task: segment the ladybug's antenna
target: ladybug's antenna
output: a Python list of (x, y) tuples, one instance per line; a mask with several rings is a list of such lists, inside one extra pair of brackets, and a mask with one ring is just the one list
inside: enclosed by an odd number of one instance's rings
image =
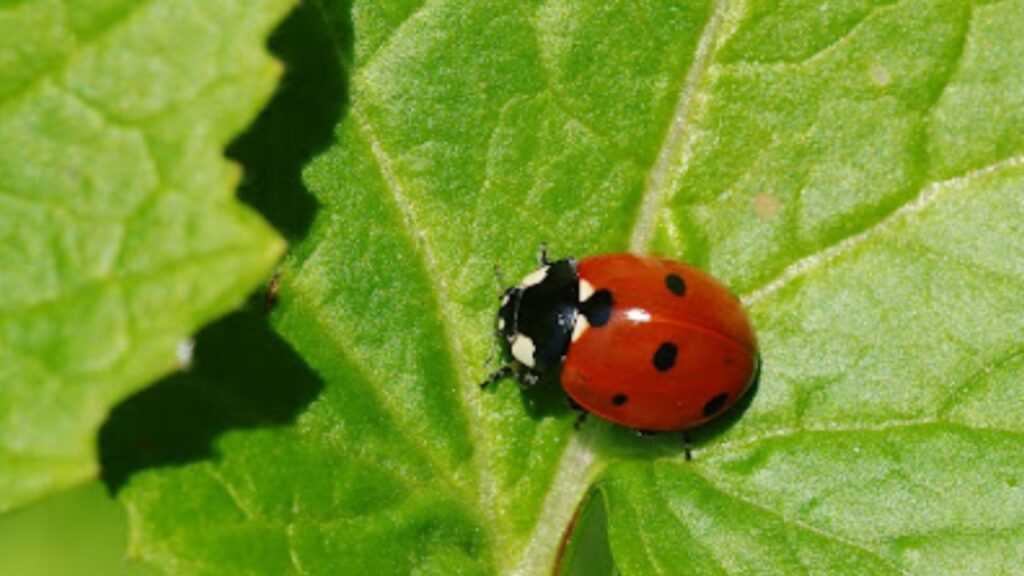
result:
[(541, 242), (538, 254), (538, 259), (540, 264), (544, 266), (549, 265), (551, 262), (548, 257), (547, 246), (547, 242)]
[(516, 373), (515, 366), (512, 364), (506, 364), (490, 374), (486, 380), (479, 384), (480, 389), (485, 389), (499, 380), (503, 379)]
[(496, 280), (497, 281), (499, 297), (505, 292), (506, 286), (504, 279), (503, 274), (499, 265), (495, 264), (493, 269)]

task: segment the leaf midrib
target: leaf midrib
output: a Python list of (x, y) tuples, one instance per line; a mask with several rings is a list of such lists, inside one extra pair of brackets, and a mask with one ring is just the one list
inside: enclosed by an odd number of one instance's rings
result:
[[(693, 103), (708, 70), (712, 55), (721, 43), (725, 13), (732, 4), (727, 0), (712, 2), (712, 12), (700, 36), (694, 57), (683, 81), (671, 121), (653, 164), (649, 170), (640, 204), (632, 230), (630, 251), (643, 253), (649, 245), (660, 208), (668, 198), (676, 175), (683, 171), (690, 158), (688, 147), (690, 136), (689, 129), (693, 122), (694, 110)], [(584, 481), (587, 476), (597, 474), (604, 465), (590, 449), (581, 445), (577, 434), (572, 437), (560, 456), (556, 474), (546, 495), (542, 512), (528, 537), (527, 544), (513, 574), (540, 573), (547, 568), (548, 555), (537, 553), (543, 548), (553, 551), (550, 526), (556, 519), (550, 516), (561, 507), (551, 506), (548, 501), (552, 494), (575, 493), (568, 515), (558, 518), (557, 530), (559, 534), (588, 488)], [(580, 451), (589, 451), (589, 458), (582, 459), (587, 465), (575, 468), (570, 465)]]
[[(447, 491), (468, 502), (473, 502), (468, 496), (466, 487), (458, 482), (454, 475), (442, 464), (443, 458), (431, 446), (415, 434), (402, 434), (401, 438), (422, 460), (433, 478), (437, 479)], [(291, 305), (305, 321), (316, 325), (320, 334), (332, 341), (334, 350), (339, 351), (350, 349), (350, 342), (339, 339), (336, 331), (326, 324), (322, 316), (313, 309), (307, 308), (307, 304), (317, 301), (314, 294), (305, 294), (308, 284), (293, 284), (290, 288), (293, 297)], [(362, 380), (368, 383), (375, 396), (375, 402), (394, 422), (395, 428), (400, 430), (411, 428), (400, 410), (394, 407), (374, 384), (376, 381), (364, 365), (364, 361), (356, 355), (350, 354), (344, 356), (350, 366), (357, 371)], [(414, 482), (413, 478), (402, 478), (407, 483)]]
[(481, 520), (480, 525), (487, 533), (491, 542), (492, 562), (496, 564), (501, 542), (509, 537), (511, 530), (506, 526), (499, 526), (500, 518), (486, 514), (496, 499), (496, 481), (487, 463), (491, 461), (489, 441), (492, 435), (483, 430), (480, 424), (483, 420), (479, 407), (468, 394), (477, 391), (476, 386), (467, 386), (472, 380), (472, 376), (468, 371), (466, 363), (457, 360), (466, 357), (449, 319), (460, 317), (454, 308), (440, 272), (441, 268), (432, 248), (427, 233), (417, 234), (414, 230), (424, 230), (419, 226), (415, 211), (391, 166), (391, 160), (382, 145), (359, 102), (354, 102), (350, 114), (360, 132), (365, 137), (384, 183), (400, 216), (409, 243), (418, 254), (418, 259), (422, 262), (425, 276), (439, 310), (438, 321), (443, 331), (447, 349), (451, 354), (450, 361), (455, 368), (460, 384), (458, 398), (463, 412), (467, 415), (470, 436), (476, 441), (472, 459), (473, 466), (478, 472), (476, 498), (466, 500)]
[[(684, 79), (673, 115), (661, 146), (649, 171), (640, 205), (632, 230), (630, 249), (635, 252), (643, 252), (650, 241), (659, 209), (668, 198), (674, 176), (683, 170), (690, 157), (686, 146), (690, 135), (688, 130), (693, 120), (693, 101), (707, 72), (712, 53), (720, 44), (724, 14), (730, 5), (728, 0), (713, 2), (712, 13), (701, 34), (693, 60)], [(563, 450), (553, 478), (534, 528), (528, 536), (526, 546), (512, 573), (517, 574), (541, 573), (548, 568), (548, 554), (541, 554), (539, 549), (554, 550), (550, 524), (558, 523), (555, 528), (559, 534), (586, 491), (585, 478), (598, 472), (603, 465), (592, 451), (581, 444), (577, 432)], [(548, 502), (552, 495), (568, 493), (574, 493), (572, 506), (555, 506)], [(553, 518), (563, 507), (569, 511), (564, 517)], [(573, 467), (574, 458), (578, 458), (586, 465)], [(589, 452), (589, 457), (582, 458), (578, 455), (583, 452)]]
[(671, 194), (675, 178), (686, 170), (692, 156), (692, 133), (690, 129), (695, 119), (695, 100), (707, 75), (712, 57), (724, 40), (723, 24), (726, 12), (731, 5), (731, 0), (719, 0), (712, 3), (712, 11), (698, 41), (694, 57), (685, 78), (667, 130), (654, 162), (647, 175), (645, 186), (630, 242), (630, 251), (640, 253), (645, 252), (649, 246), (658, 220), (658, 213)]

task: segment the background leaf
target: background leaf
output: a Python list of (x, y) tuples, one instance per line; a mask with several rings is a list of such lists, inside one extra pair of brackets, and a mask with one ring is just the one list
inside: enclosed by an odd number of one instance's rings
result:
[(157, 576), (161, 572), (143, 564), (127, 562), (123, 555), (129, 527), (119, 504), (111, 498), (100, 481), (91, 481), (52, 497), (0, 516), (0, 573), (36, 576), (89, 576), (97, 574), (112, 576)]
[[(582, 519), (607, 519), (607, 550), (621, 573), (1010, 573), (1021, 561), (1021, 349), (1022, 209), (1021, 77), (1021, 2), (912, 1), (897, 3), (580, 3), (464, 2), (316, 4), (338, 64), (348, 79), (334, 142), (303, 174), (320, 207), (285, 263), (272, 324), (322, 381), (322, 389), (291, 426), (227, 432), (216, 441), (216, 458), (179, 467), (131, 468), (121, 495), (131, 514), (137, 554), (174, 573), (544, 573), (550, 570), (570, 519), (589, 486), (600, 515), (585, 507)], [(531, 256), (542, 239), (552, 243), (555, 254), (647, 249), (696, 261), (732, 285), (751, 307), (765, 362), (759, 389), (744, 411), (697, 433), (696, 463), (683, 462), (679, 438), (637, 439), (627, 430), (592, 421), (577, 434), (554, 385), (522, 392), (509, 383), (480, 393), (497, 291), (491, 268), (497, 261), (510, 279), (534, 267)], [(251, 190), (258, 205), (273, 206), (258, 190)]]
[(269, 94), (280, 71), (259, 43), (289, 3), (279, 0), (252, 2), (173, 2), (134, 0), (75, 3), (44, 0), (0, 4), (0, 267), (0, 494), (0, 510), (95, 474), (95, 432), (112, 404), (177, 366), (175, 350), (195, 328), (235, 306), (277, 259), (283, 244), (253, 212), (234, 201), (232, 190), (241, 172), (222, 158), (221, 147), (246, 124)]

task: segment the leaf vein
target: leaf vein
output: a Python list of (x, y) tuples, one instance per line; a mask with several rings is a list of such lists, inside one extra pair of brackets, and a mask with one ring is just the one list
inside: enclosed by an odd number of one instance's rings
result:
[(296, 525), (293, 523), (289, 523), (285, 530), (287, 538), (287, 543), (290, 563), (295, 570), (297, 574), (301, 575), (310, 574), (302, 565), (295, 543), (295, 533)]
[(602, 144), (616, 154), (637, 160), (637, 153), (630, 149), (624, 149), (614, 142), (611, 136), (601, 131), (590, 123), (581, 113), (573, 109), (569, 104), (569, 100), (561, 90), (552, 73), (550, 63), (543, 57), (544, 53), (541, 47), (540, 33), (536, 20), (517, 3), (516, 7), (521, 17), (528, 23), (534, 44), (539, 52), (538, 65), (546, 88), (545, 93), (549, 95), (549, 100), (556, 109), (566, 116), (568, 120), (577, 124), (596, 141)]
[[(644, 555), (649, 561), (651, 567), (656, 574), (665, 574), (664, 570), (656, 561), (647, 537), (647, 531), (640, 529), (633, 532), (637, 537), (644, 551)], [(633, 505), (629, 498), (619, 498), (619, 503), (630, 508), (635, 518), (639, 520), (642, 516), (637, 507)], [(634, 524), (639, 526), (641, 524), (638, 520)], [(660, 494), (658, 496), (660, 500)]]
[(208, 260), (218, 260), (226, 254), (237, 252), (251, 253), (251, 245), (226, 245), (185, 257), (162, 262), (161, 265), (111, 276), (98, 277), (79, 284), (69, 291), (62, 292), (45, 299), (30, 303), (18, 305), (16, 309), (0, 309), (0, 323), (36, 313), (44, 308), (72, 302), (93, 290), (111, 290), (125, 285), (132, 281), (147, 281), (182, 268), (203, 263)]
[[(440, 464), (442, 458), (432, 449), (430, 444), (421, 441), (422, 434), (398, 434), (399, 438), (420, 456), (434, 477), (442, 481), (450, 491), (460, 494), (465, 494), (464, 489), (457, 483), (447, 467)], [(378, 387), (373, 385), (374, 380), (360, 358), (354, 354), (344, 354), (348, 364), (357, 371), (362, 381), (367, 383), (366, 388), (374, 395), (375, 405), (381, 407), (394, 422), (392, 429), (399, 430), (415, 430), (414, 426), (409, 425), (402, 412), (391, 403)], [(351, 343), (340, 339), (336, 331), (325, 325), (322, 315), (306, 311), (303, 315), (306, 321), (317, 324), (319, 332), (332, 341), (339, 354), (343, 351), (352, 349)], [(295, 285), (292, 292), (297, 296), (294, 301), (296, 306), (302, 306), (298, 303), (308, 303), (315, 302), (315, 298), (308, 296), (302, 297), (303, 285)], [(415, 478), (406, 478), (409, 484)]]
[[(458, 317), (457, 311), (453, 310), (438, 260), (425, 236), (415, 231), (423, 229), (417, 225), (418, 220), (415, 210), (392, 169), (390, 159), (361, 109), (354, 105), (351, 114), (370, 145), (371, 151), (387, 188), (402, 218), (405, 230), (423, 262), (428, 280), (434, 294), (435, 301), (440, 309), (439, 320), (447, 348), (457, 359), (466, 357), (460, 342), (454, 335), (449, 319)], [(480, 477), (477, 485), (485, 488), (479, 489), (474, 508), (483, 519), (488, 517), (484, 512), (496, 498), (497, 483), (488, 465), (490, 451), (487, 441), (490, 437), (484, 430), (471, 430), (477, 449), (473, 456)], [(483, 419), (478, 406), (467, 395), (466, 386), (459, 386), (458, 398), (464, 412), (470, 415), (467, 423), (472, 428), (479, 428)], [(452, 361), (462, 383), (470, 382), (471, 378), (463, 363)], [(482, 526), (497, 538), (496, 525), (493, 518), (488, 522), (481, 522)], [(471, 391), (477, 391), (474, 385)]]
[(245, 517), (247, 521), (252, 522), (260, 519), (260, 515), (250, 509), (248, 505), (237, 491), (234, 485), (225, 478), (211, 466), (208, 465), (200, 467), (207, 475), (222, 487), (234, 506)]
[(967, 16), (961, 31), (958, 41), (957, 52), (952, 59), (952, 64), (949, 68), (946, 76), (943, 80), (940, 89), (936, 90), (934, 96), (928, 105), (928, 112), (927, 121), (930, 122), (932, 118), (931, 114), (935, 112), (937, 104), (939, 103), (959, 71), (963, 63), (963, 59), (966, 51), (968, 39), (970, 35), (970, 30), (974, 21), (974, 6), (969, 3), (962, 7), (967, 12)]
[(979, 388), (993, 372), (1012, 362), (1024, 354), (1024, 343), (1019, 342), (998, 354), (990, 361), (983, 364), (961, 384), (953, 389), (946, 400), (937, 410), (938, 417), (948, 417), (961, 401)]
[(429, 0), (424, 0), (400, 22), (394, 26), (390, 34), (379, 43), (372, 53), (368, 54), (359, 68), (364, 70), (370, 68), (372, 65), (388, 47), (396, 42), (403, 35), (404, 35), (409, 24), (423, 12), (425, 11), (430, 3)]
[[(21, 99), (26, 97), (46, 80), (62, 76), (69, 68), (83, 47), (93, 44), (103, 38), (128, 25), (144, 11), (144, 9), (158, 0), (141, 0), (107, 22), (105, 27), (101, 28), (84, 43), (79, 43), (64, 54), (62, 60), (39, 74), (0, 101), (0, 119), (7, 115), (9, 105)], [(59, 4), (66, 10), (65, 1)], [(66, 11), (64, 15), (66, 21)]]
[(551, 549), (551, 543), (562, 537), (563, 523), (570, 517), (585, 495), (588, 487), (585, 480), (595, 460), (595, 453), (581, 437), (584, 434), (592, 434), (593, 426), (572, 435), (559, 458), (559, 462), (550, 487), (541, 506), (541, 512), (528, 539), (520, 559), (511, 573), (524, 575), (540, 573), (547, 570), (550, 566), (537, 564), (547, 560), (543, 552)]
[(686, 74), (673, 115), (655, 160), (648, 173), (630, 243), (630, 249), (635, 252), (643, 252), (648, 246), (653, 235), (659, 209), (669, 197), (675, 176), (686, 168), (691, 158), (692, 135), (690, 130), (701, 84), (707, 75), (710, 67), (711, 57), (722, 40), (720, 36), (724, 28), (725, 13), (731, 5), (731, 0), (719, 0), (713, 3), (713, 10), (702, 32), (690, 67)]
[[(933, 427), (942, 428), (969, 433), (985, 433), (1002, 434), (1014, 437), (1024, 437), (1024, 430), (1016, 430), (1008, 428), (975, 426), (932, 417), (911, 420), (893, 420), (872, 424), (850, 425), (830, 425), (787, 427), (781, 427), (744, 436), (717, 444), (714, 455), (708, 457), (714, 459), (725, 452), (738, 450), (767, 441), (786, 439), (805, 434), (809, 435), (883, 433), (899, 430)], [(668, 461), (683, 462), (683, 455), (664, 459)]]
[(762, 68), (789, 69), (807, 66), (825, 58), (833, 52), (837, 51), (855, 35), (858, 30), (879, 14), (883, 14), (895, 10), (901, 5), (907, 2), (907, 0), (897, 0), (889, 4), (873, 6), (846, 30), (808, 56), (792, 60), (786, 60), (782, 59), (770, 62), (762, 62), (750, 60), (739, 60), (729, 63), (730, 66), (749, 68)]
[(789, 525), (814, 535), (826, 541), (834, 542), (851, 549), (859, 551), (876, 560), (883, 565), (891, 569), (894, 574), (905, 575), (909, 573), (896, 565), (890, 560), (882, 556), (880, 552), (872, 550), (859, 543), (851, 541), (837, 535), (826, 532), (814, 526), (790, 517), (783, 513), (772, 509), (729, 490), (700, 474), (695, 475), (700, 477), (709, 488), (723, 495), (757, 510), (770, 517), (776, 518), (785, 525)]
[(792, 263), (772, 279), (749, 291), (741, 296), (744, 305), (750, 307), (767, 298), (789, 285), (792, 281), (809, 273), (845, 254), (869, 240), (885, 232), (905, 218), (922, 211), (948, 192), (959, 189), (975, 179), (1024, 165), (1024, 154), (999, 161), (955, 177), (930, 183), (914, 198), (893, 210), (879, 220), (861, 231), (844, 237)]
[(730, 571), (723, 565), (721, 560), (713, 553), (713, 548), (700, 538), (696, 537), (690, 525), (686, 520), (671, 504), (662, 494), (668, 493), (671, 489), (661, 489), (663, 484), (662, 479), (657, 473), (657, 469), (652, 467), (652, 475), (654, 476), (657, 490), (654, 490), (655, 495), (664, 507), (676, 521), (677, 525), (691, 535), (691, 541), (699, 546), (705, 553), (708, 558), (712, 560), (716, 569), (722, 574), (729, 574)]

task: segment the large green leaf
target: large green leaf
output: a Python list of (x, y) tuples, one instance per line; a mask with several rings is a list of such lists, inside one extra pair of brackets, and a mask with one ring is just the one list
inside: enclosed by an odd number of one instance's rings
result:
[[(272, 323), (323, 381), (323, 389), (292, 426), (226, 433), (216, 443), (217, 459), (136, 472), (121, 493), (133, 519), (135, 552), (173, 573), (544, 573), (550, 570), (577, 506), (594, 486), (576, 526), (592, 545), (571, 540), (562, 566), (637, 574), (1010, 573), (1023, 562), (1024, 388), (1024, 111), (1024, 2), (970, 3), (949, 0), (871, 3), (465, 2), (318, 4), (351, 90), (332, 144), (304, 173), (320, 205), (314, 222), (286, 261)], [(747, 410), (696, 434), (695, 463), (683, 461), (680, 438), (637, 439), (627, 430), (592, 421), (578, 433), (554, 386), (521, 392), (511, 381), (486, 394), (475, 386), (485, 375), (496, 295), (494, 262), (512, 279), (527, 271), (542, 239), (558, 254), (630, 249), (686, 257), (721, 277), (749, 303), (761, 340), (765, 371)]]
[(223, 160), (222, 148), (266, 100), (281, 70), (261, 46), (269, 29), (291, 3), (287, 0), (244, 2), (110, 0), (87, 2), (41, 0), (0, 2), (0, 265), (0, 504), (0, 510), (96, 474), (95, 433), (111, 405), (177, 366), (176, 349), (198, 326), (234, 307), (265, 274), (283, 249), (281, 240), (251, 211), (232, 198), (241, 171)]

